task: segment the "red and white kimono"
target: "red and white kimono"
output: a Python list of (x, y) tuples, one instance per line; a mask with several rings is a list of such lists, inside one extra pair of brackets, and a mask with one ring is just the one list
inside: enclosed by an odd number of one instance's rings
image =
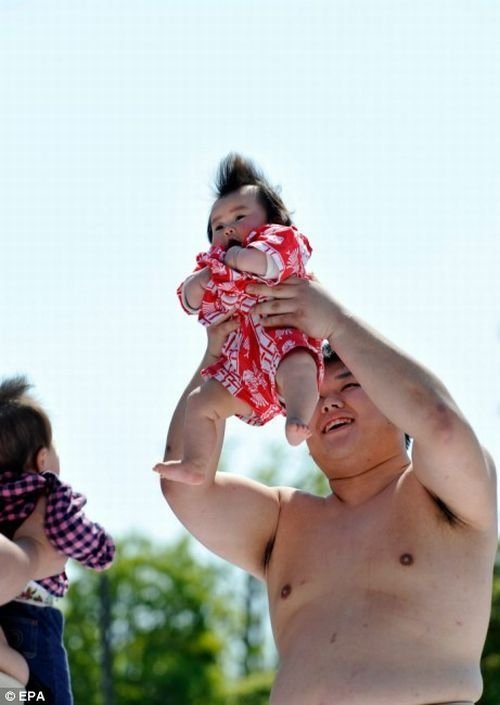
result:
[(199, 309), (195, 310), (189, 307), (183, 293), (184, 286), (189, 277), (176, 290), (182, 306), (187, 313), (197, 313), (199, 321), (207, 326), (217, 322), (229, 311), (233, 310), (240, 320), (240, 328), (228, 336), (219, 359), (216, 363), (202, 370), (203, 377), (216, 379), (234, 396), (243, 400), (253, 409), (252, 414), (241, 419), (252, 425), (263, 425), (277, 415), (284, 413), (284, 407), (278, 396), (275, 378), (278, 365), (285, 356), (296, 348), (304, 348), (310, 351), (317, 364), (318, 386), (323, 376), (324, 366), (321, 350), (322, 340), (311, 338), (296, 328), (264, 328), (256, 316), (252, 315), (251, 310), (255, 304), (264, 298), (247, 293), (246, 286), (250, 281), (262, 281), (271, 286), (276, 285), (291, 276), (307, 277), (305, 266), (312, 252), (308, 239), (293, 226), (263, 225), (250, 233), (242, 244), (243, 247), (253, 247), (267, 254), (272, 279), (230, 268), (224, 263), (225, 252), (220, 246), (213, 246), (206, 252), (198, 254), (196, 271), (208, 266), (212, 273)]

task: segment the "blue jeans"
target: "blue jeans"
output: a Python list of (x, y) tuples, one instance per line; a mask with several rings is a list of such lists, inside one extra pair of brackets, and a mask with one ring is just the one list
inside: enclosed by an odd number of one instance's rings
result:
[(43, 702), (53, 705), (73, 705), (67, 656), (63, 643), (63, 616), (59, 610), (49, 606), (42, 607), (14, 601), (0, 607), (0, 624), (4, 630), (9, 645), (26, 657), (31, 677), (25, 690), (42, 691), (45, 698)]

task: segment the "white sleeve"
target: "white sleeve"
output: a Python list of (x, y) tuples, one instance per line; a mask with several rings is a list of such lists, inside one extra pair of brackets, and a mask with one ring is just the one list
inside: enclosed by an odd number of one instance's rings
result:
[(276, 279), (279, 274), (279, 269), (277, 265), (272, 256), (266, 253), (266, 264), (267, 262), (266, 270), (263, 276), (266, 279)]

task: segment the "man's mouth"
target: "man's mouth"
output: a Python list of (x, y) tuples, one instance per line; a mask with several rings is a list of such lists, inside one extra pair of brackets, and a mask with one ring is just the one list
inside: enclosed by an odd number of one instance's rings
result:
[(322, 430), (322, 434), (326, 434), (332, 431), (334, 431), (349, 425), (353, 423), (353, 419), (348, 417), (342, 417), (335, 419), (326, 424)]

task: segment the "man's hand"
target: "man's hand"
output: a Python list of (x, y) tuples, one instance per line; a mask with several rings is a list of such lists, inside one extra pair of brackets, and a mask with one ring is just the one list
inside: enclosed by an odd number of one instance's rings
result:
[(64, 555), (58, 552), (47, 539), (44, 526), (46, 506), (46, 497), (41, 497), (38, 501), (33, 512), (23, 523), (14, 534), (13, 541), (28, 554), (34, 574), (29, 579), (40, 579), (61, 573), (64, 569), (67, 559)]
[(271, 298), (255, 305), (253, 311), (261, 316), (261, 323), (266, 327), (294, 327), (303, 331), (308, 335), (315, 338), (325, 339), (331, 336), (335, 327), (336, 313), (338, 306), (326, 291), (316, 280), (302, 279), (291, 277), (284, 282), (273, 287), (269, 287), (264, 284), (252, 284), (247, 287), (247, 292)]

